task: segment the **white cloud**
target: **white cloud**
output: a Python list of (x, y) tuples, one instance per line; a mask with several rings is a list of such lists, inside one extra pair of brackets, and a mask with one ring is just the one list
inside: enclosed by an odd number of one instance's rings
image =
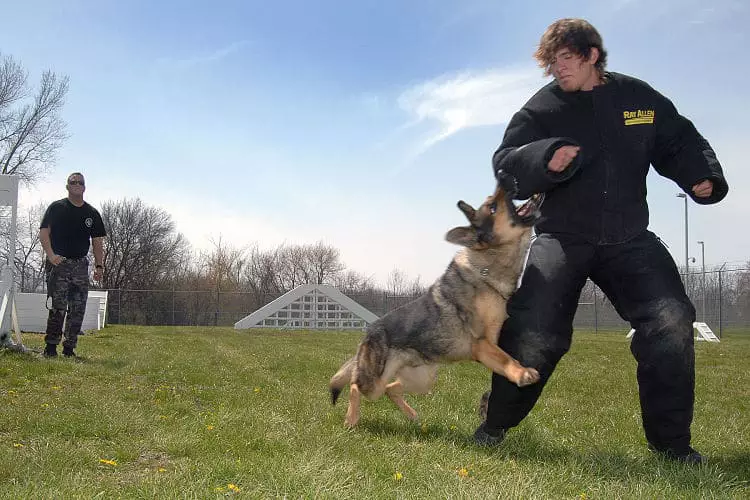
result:
[(544, 83), (540, 70), (534, 67), (515, 69), (496, 69), (479, 72), (464, 72), (440, 77), (417, 85), (403, 92), (398, 99), (399, 106), (410, 115), (411, 120), (405, 127), (412, 127), (425, 123), (430, 124), (430, 130), (420, 141), (415, 150), (415, 155), (420, 154), (439, 142), (463, 130), (473, 127), (506, 124), (511, 117)]
[(194, 68), (194, 67), (219, 61), (237, 52), (244, 47), (251, 43), (246, 40), (240, 40), (208, 53), (202, 54), (187, 58), (180, 59), (168, 58), (159, 59), (157, 62), (166, 67), (176, 70), (186, 70)]

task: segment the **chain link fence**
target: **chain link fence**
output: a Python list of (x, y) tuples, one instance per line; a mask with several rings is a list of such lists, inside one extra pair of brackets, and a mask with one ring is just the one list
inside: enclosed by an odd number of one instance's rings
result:
[[(107, 321), (114, 324), (218, 326), (231, 326), (236, 322), (280, 296), (275, 294), (240, 292), (166, 290), (138, 290), (116, 289), (109, 291)], [(727, 328), (750, 328), (750, 269), (727, 270), (691, 273), (682, 277), (689, 295), (696, 309), (697, 321), (706, 322), (718, 336)], [(627, 333), (631, 326), (621, 319), (610, 302), (590, 280), (584, 287), (574, 322), (575, 328), (593, 331), (619, 331)], [(374, 292), (346, 295), (379, 317), (407, 303), (416, 297)]]
[[(687, 292), (696, 310), (696, 321), (706, 323), (718, 337), (726, 329), (750, 328), (750, 269), (732, 269), (680, 274)], [(583, 289), (574, 322), (575, 328), (597, 331), (629, 331), (630, 325), (622, 320), (612, 304), (590, 280)]]

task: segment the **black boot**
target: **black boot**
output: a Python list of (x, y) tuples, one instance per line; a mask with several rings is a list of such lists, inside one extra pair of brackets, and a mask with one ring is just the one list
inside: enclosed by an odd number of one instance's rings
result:
[(57, 345), (55, 344), (51, 344), (47, 343), (45, 349), (43, 353), (43, 356), (48, 357), (56, 357), (57, 355)]
[(502, 443), (506, 434), (506, 430), (501, 428), (495, 429), (489, 429), (484, 422), (475, 430), (474, 437), (475, 444), (484, 447), (492, 447), (497, 446)]
[(63, 351), (63, 355), (66, 357), (76, 357), (76, 355), (73, 349), (73, 348), (65, 346), (64, 345)]
[(658, 449), (649, 444), (649, 449), (653, 452), (665, 459), (681, 463), (692, 465), (699, 465), (705, 462), (704, 458), (701, 454), (691, 447), (676, 449), (670, 448), (662, 449)]

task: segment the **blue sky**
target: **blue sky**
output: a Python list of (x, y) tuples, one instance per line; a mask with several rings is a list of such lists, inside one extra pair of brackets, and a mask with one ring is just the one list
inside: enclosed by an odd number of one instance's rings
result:
[[(690, 255), (700, 259), (698, 240), (706, 241), (706, 265), (750, 260), (750, 237), (745, 227), (750, 180), (743, 148), (750, 135), (747, 92), (750, 7), (741, 0), (590, 1), (319, 1), (75, 1), (61, 2), (31, 0), (4, 5), (0, 51), (21, 61), (35, 83), (46, 68), (70, 76), (70, 90), (64, 113), (71, 135), (47, 179), (21, 194), (22, 205), (63, 197), (66, 174), (80, 169), (87, 177), (87, 200), (97, 207), (103, 200), (137, 196), (168, 211), (196, 248), (207, 248), (210, 238), (270, 248), (283, 244), (324, 241), (340, 249), (345, 265), (383, 284), (394, 267), (427, 284), (438, 276), (457, 249), (443, 240), (446, 231), (465, 222), (455, 205), (460, 198), (476, 206), (493, 189), (490, 161), (511, 115), (546, 81), (530, 57), (544, 28), (559, 17), (585, 17), (600, 30), (609, 53), (609, 69), (642, 78), (672, 99), (714, 146), (730, 184), (730, 194), (721, 204), (702, 208), (690, 202)], [(671, 181), (649, 175), (650, 228), (664, 238), (679, 265), (684, 261), (684, 205)]]

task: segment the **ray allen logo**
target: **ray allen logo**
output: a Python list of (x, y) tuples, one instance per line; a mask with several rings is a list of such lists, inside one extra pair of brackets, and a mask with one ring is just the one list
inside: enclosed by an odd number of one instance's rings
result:
[(645, 110), (623, 111), (624, 124), (627, 126), (634, 125), (649, 124), (653, 124), (655, 116), (655, 112), (651, 109)]

